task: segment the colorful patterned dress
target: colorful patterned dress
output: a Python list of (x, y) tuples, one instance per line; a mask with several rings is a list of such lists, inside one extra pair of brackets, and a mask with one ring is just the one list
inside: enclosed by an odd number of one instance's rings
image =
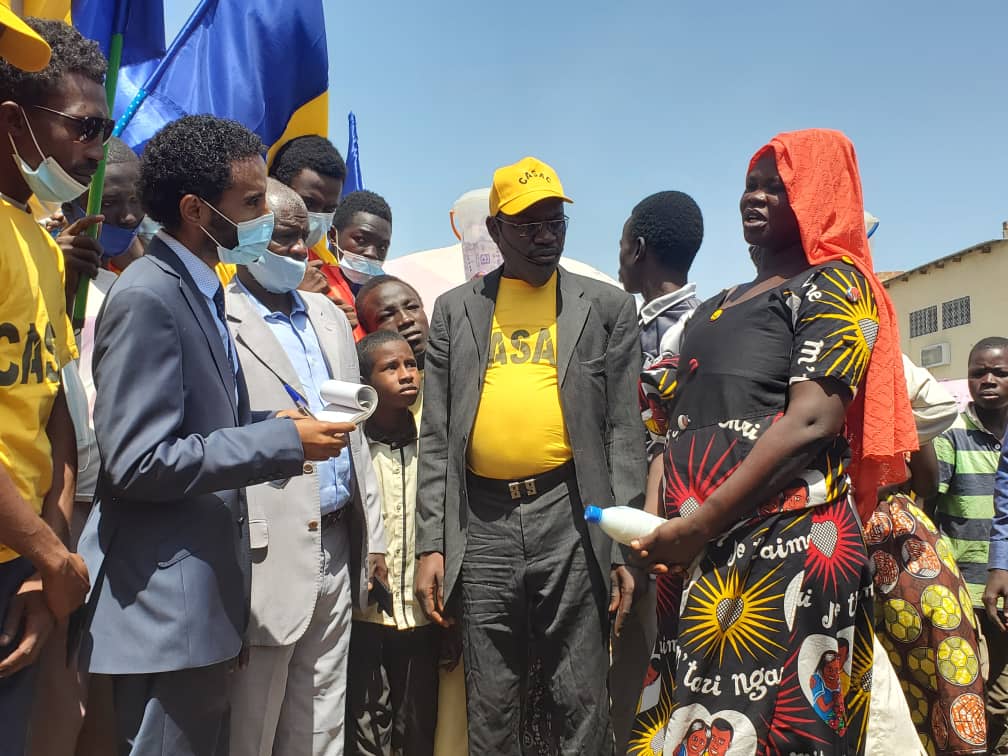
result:
[[(753, 502), (751, 513), (720, 539), (710, 543), (693, 568), (682, 597), (676, 637), (662, 637), (640, 705), (628, 753), (638, 756), (695, 752), (716, 756), (804, 753), (855, 754), (862, 752), (871, 683), (873, 602), (871, 577), (860, 524), (849, 500), (847, 441), (839, 436), (829, 443), (793, 481), (769, 501)], [(663, 499), (667, 517), (690, 517), (744, 459), (763, 433), (783, 415), (792, 382), (831, 378), (854, 393), (864, 377), (878, 327), (877, 309), (868, 283), (851, 265), (831, 263), (810, 269), (778, 287), (724, 309), (726, 293), (701, 305), (687, 326), (675, 380), (670, 435), (666, 451)]]
[(864, 528), (874, 578), (877, 606), (877, 631), (901, 682), (915, 727), (927, 752), (936, 756), (986, 753), (986, 720), (984, 704), (984, 687), (977, 650), (977, 635), (970, 593), (949, 545), (928, 516), (907, 497), (899, 493), (880, 505)]

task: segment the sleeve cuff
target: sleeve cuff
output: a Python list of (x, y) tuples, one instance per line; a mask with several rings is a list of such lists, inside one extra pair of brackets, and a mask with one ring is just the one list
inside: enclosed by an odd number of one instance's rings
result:
[(991, 540), (989, 548), (989, 553), (988, 568), (993, 569), (1008, 570), (1008, 540)]

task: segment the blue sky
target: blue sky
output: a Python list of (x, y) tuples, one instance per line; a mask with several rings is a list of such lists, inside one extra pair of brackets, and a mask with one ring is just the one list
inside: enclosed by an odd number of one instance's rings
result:
[[(654, 191), (677, 188), (694, 196), (704, 213), (706, 236), (692, 273), (703, 297), (752, 275), (742, 235), (737, 205), (749, 156), (778, 131), (816, 126), (837, 128), (849, 134), (858, 152), (867, 208), (882, 220), (873, 241), (878, 270), (906, 269), (1001, 234), (1001, 222), (1008, 219), (1008, 98), (1005, 93), (1008, 4), (995, 0), (953, 4), (935, 1), (814, 3), (783, 0), (768, 4), (663, 0), (488, 3), (454, 0), (418, 4), (401, 0), (346, 3), (325, 0), (330, 61), (330, 138), (345, 151), (347, 110), (357, 114), (362, 166), (367, 187), (387, 197), (395, 217), (392, 256), (453, 243), (447, 211), (465, 190), (489, 185), (494, 168), (530, 153), (554, 165), (572, 199), (566, 253), (615, 275), (617, 238), (633, 204)], [(169, 36), (180, 27), (196, 0), (171, 0), (166, 13)]]

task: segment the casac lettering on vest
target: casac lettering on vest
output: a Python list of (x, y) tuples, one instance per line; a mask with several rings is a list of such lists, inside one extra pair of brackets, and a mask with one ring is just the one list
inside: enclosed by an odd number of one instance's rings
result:
[(517, 329), (510, 334), (510, 338), (506, 340), (501, 332), (496, 330), (492, 331), (489, 350), (490, 361), (499, 365), (529, 363), (556, 366), (556, 353), (554, 343), (549, 328), (541, 328), (535, 334), (523, 329)]
[[(10, 386), (17, 383), (26, 384), (30, 381), (34, 383), (59, 382), (59, 370), (55, 352), (55, 332), (50, 322), (46, 324), (44, 337), (41, 338), (34, 323), (29, 324), (23, 336), (12, 322), (0, 323), (0, 353), (7, 353), (13, 356), (20, 350), (19, 360), (10, 359), (5, 367), (0, 359), (0, 386)], [(17, 345), (22, 345), (18, 351)]]

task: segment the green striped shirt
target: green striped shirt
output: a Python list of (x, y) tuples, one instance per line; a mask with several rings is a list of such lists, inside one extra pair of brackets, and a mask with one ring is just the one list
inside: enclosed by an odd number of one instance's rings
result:
[(975, 607), (982, 607), (982, 594), (986, 583), (991, 524), (994, 512), (993, 496), (995, 475), (1001, 452), (1000, 440), (983, 426), (970, 404), (949, 429), (933, 441), (939, 464), (939, 481), (936, 511), (939, 527), (950, 543), (953, 554), (970, 591)]

